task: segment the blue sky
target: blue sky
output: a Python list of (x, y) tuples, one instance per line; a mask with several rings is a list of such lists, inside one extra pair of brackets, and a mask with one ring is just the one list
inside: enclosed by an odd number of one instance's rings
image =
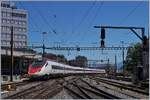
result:
[[(60, 42), (59, 45), (62, 46), (77, 46), (75, 45), (84, 46), (99, 46), (100, 38), (100, 29), (93, 28), (93, 26), (97, 25), (101, 25), (124, 26), (131, 26), (144, 27), (146, 32), (145, 32), (147, 35), (148, 27), (148, 21), (149, 23), (148, 17), (149, 13), (148, 8), (148, 2), (132, 1), (106, 1), (108, 2), (100, 1), (75, 1), (71, 2), (67, 1), (56, 1), (58, 2), (50, 1), (44, 1), (46, 2), (40, 1), (37, 2), (33, 1), (27, 1), (21, 2), (17, 1), (16, 4), (18, 8), (22, 8), (28, 10), (29, 16), (28, 15), (29, 25), (29, 45), (34, 44), (38, 45), (42, 43), (42, 32), (47, 32), (49, 33), (45, 35), (45, 44), (48, 46), (55, 46), (59, 44), (55, 42)], [(105, 46), (120, 46), (121, 42), (119, 41), (124, 41), (126, 46), (127, 46), (133, 43), (140, 42), (140, 41), (133, 33), (128, 30), (119, 30), (107, 29), (106, 32)], [(73, 51), (70, 52), (66, 51), (53, 51), (47, 50), (47, 52), (55, 53), (60, 54), (64, 54), (68, 59), (72, 59), (78, 54), (87, 56), (90, 59), (107, 59), (107, 58), (111, 59), (111, 63), (114, 63), (114, 55), (117, 55), (117, 62), (121, 62), (122, 58), (121, 57), (121, 51), (104, 51), (104, 54), (102, 54), (102, 51), (79, 51), (81, 52)], [(53, 31), (51, 30), (53, 30), (57, 31), (55, 35)]]

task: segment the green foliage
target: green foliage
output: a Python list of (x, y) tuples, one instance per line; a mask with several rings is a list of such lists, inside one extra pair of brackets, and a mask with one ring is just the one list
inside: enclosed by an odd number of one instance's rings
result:
[(87, 63), (87, 58), (84, 56), (77, 56), (76, 58), (77, 66), (84, 67), (86, 67)]
[(84, 56), (77, 56), (74, 60), (70, 60), (69, 63), (69, 65), (74, 66), (83, 67), (87, 67), (87, 58)]
[(137, 66), (138, 63), (141, 63), (142, 65), (142, 50), (141, 45), (142, 44), (138, 43), (134, 45), (133, 48), (132, 48), (127, 51), (127, 55), (125, 63), (125, 70), (131, 72), (133, 72), (133, 68), (136, 66)]

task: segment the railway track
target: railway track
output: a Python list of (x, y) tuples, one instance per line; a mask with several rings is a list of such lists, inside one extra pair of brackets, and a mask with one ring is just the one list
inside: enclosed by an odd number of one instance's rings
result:
[[(47, 86), (41, 90), (37, 93), (36, 94), (33, 98), (32, 96), (32, 99), (48, 99), (52, 97), (61, 91), (63, 88), (58, 82), (56, 79), (54, 83), (49, 85), (50, 86)], [(55, 88), (54, 89), (54, 87), (55, 87)]]
[[(81, 77), (73, 77), (69, 78), (63, 77), (65, 78), (60, 78), (52, 79), (45, 81), (40, 81), (39, 83), (28, 88), (26, 88), (20, 91), (6, 97), (3, 99), (49, 99), (54, 97), (60, 92), (64, 90), (66, 90), (66, 91), (69, 95), (75, 99), (121, 99), (121, 97), (117, 95), (115, 95), (109, 92), (95, 86), (96, 85), (91, 84), (83, 78), (82, 80)], [(26, 83), (21, 83), (24, 84)], [(60, 99), (59, 97), (58, 99)]]
[[(64, 79), (57, 78), (59, 79), (53, 79), (46, 81), (40, 81), (38, 84), (28, 88), (22, 90), (18, 92), (8, 96), (3, 99), (48, 99), (54, 96), (61, 91), (62, 91), (62, 90), (64, 86)], [(66, 81), (72, 80), (73, 79), (70, 79)]]
[(76, 80), (76, 81), (74, 81), (70, 83), (68, 84), (70, 85), (65, 86), (66, 89), (74, 95), (77, 96), (74, 98), (79, 99), (103, 99), (101, 98), (105, 99), (103, 98), (108, 99), (119, 99), (119, 97), (113, 95), (108, 93), (93, 86), (92, 86), (88, 83), (82, 80), (82, 81), (79, 82), (83, 82), (83, 83), (87, 84), (87, 86), (83, 86), (78, 84), (79, 81), (77, 81), (78, 80), (81, 80), (80, 78)]
[[(81, 79), (80, 79), (82, 82), (86, 83), (89, 87), (92, 88), (93, 90), (98, 91), (96, 92), (100, 96), (104, 97), (104, 98), (107, 98), (107, 99), (121, 99), (119, 97), (116, 96), (106, 92), (101, 89), (100, 89)], [(84, 88), (84, 87), (83, 87)], [(98, 92), (98, 93), (97, 92)]]
[(40, 86), (44, 84), (41, 82), (39, 83), (38, 84), (23, 90), (11, 95), (4, 98), (5, 99), (18, 99), (23, 98), (28, 94), (41, 89)]
[(21, 82), (17, 82), (4, 84), (1, 84), (1, 91), (9, 90), (8, 89), (9, 85), (10, 85), (15, 89), (18, 87), (27, 85), (28, 84), (35, 83), (33, 82), (27, 81), (23, 81)]
[(149, 92), (144, 90), (144, 88), (138, 87), (133, 85), (129, 85), (117, 82), (103, 79), (101, 78), (92, 78), (95, 80), (99, 80), (101, 82), (114, 86), (118, 87), (122, 89), (126, 89), (132, 91), (143, 94), (144, 95), (149, 95)]

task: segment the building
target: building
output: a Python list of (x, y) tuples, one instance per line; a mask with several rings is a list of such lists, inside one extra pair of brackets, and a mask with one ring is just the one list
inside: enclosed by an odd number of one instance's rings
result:
[(28, 15), (27, 10), (22, 9), (18, 9), (15, 5), (14, 2), (7, 1), (3, 1), (2, 3), (1, 1), (1, 46), (6, 47), (10, 47), (11, 33), (11, 27), (13, 27), (13, 34), (14, 44), (14, 48), (20, 47), (27, 46), (28, 34)]
[(28, 38), (28, 14), (27, 10), (17, 8), (14, 2), (7, 1), (3, 1), (2, 3), (1, 1), (1, 71), (2, 75), (6, 75), (10, 74), (11, 62), (10, 50), (11, 44), (10, 46), (11, 36), (11, 30), (13, 26), (13, 46), (14, 44), (13, 53), (13, 64), (14, 62), (13, 70), (13, 74), (20, 74), (26, 72), (27, 72), (28, 66), (32, 61), (42, 56), (36, 53), (36, 52), (25, 47), (24, 49), (24, 46), (27, 46)]
[[(42, 55), (37, 53), (37, 52), (31, 49), (17, 48), (15, 48), (13, 52), (14, 56), (13, 57), (14, 60), (12, 61), (14, 61), (13, 74), (22, 74), (27, 73), (28, 68), (29, 64), (30, 64), (35, 60), (43, 57), (42, 56)], [(11, 60), (11, 56), (10, 58), (11, 53), (10, 48), (6, 47), (1, 47), (1, 74), (4, 75), (8, 75), (10, 74)]]

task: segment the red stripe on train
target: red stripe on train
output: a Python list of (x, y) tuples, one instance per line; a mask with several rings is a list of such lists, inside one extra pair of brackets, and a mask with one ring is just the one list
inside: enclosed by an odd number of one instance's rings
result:
[(41, 70), (42, 66), (37, 66), (35, 67), (29, 66), (28, 74), (31, 73), (29, 74), (39, 72)]

